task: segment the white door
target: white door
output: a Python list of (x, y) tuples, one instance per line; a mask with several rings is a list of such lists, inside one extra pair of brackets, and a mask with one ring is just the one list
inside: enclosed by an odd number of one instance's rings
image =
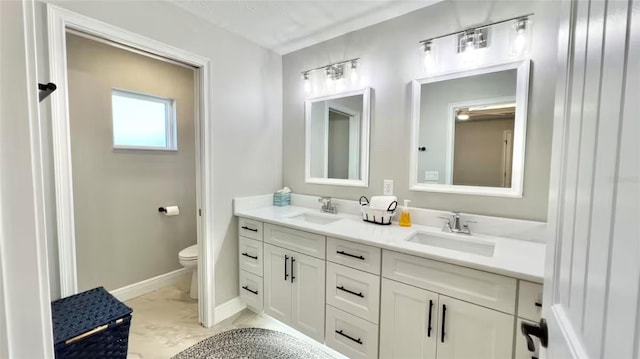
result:
[(437, 319), (438, 295), (428, 291), (383, 278), (382, 283), (381, 313), (380, 324), (380, 358), (389, 359), (432, 359), (436, 357), (436, 342), (438, 334)]
[(285, 323), (289, 323), (291, 318), (291, 294), (290, 271), (290, 256), (285, 249), (284, 249), (264, 243), (264, 309), (265, 313)]
[(477, 359), (508, 359), (512, 358), (514, 330), (514, 316), (483, 307), (440, 295), (438, 310), (438, 340), (437, 347), (438, 359), (472, 358)]
[(548, 219), (550, 234), (547, 246), (547, 269), (544, 286), (543, 317), (547, 319), (549, 340), (546, 356), (550, 358), (638, 358), (640, 342), (639, 324), (640, 244), (639, 138), (640, 90), (640, 1), (584, 1), (567, 2), (560, 29), (559, 48), (571, 51), (561, 53), (558, 63), (563, 64), (558, 74)]
[(291, 325), (303, 333), (312, 338), (324, 343), (325, 307), (325, 261), (320, 259), (290, 251), (291, 255), (291, 275), (290, 279), (292, 287), (292, 308)]

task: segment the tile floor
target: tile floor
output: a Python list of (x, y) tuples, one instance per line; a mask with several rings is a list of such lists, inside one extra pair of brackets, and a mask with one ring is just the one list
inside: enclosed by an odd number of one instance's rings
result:
[(204, 328), (198, 323), (197, 306), (197, 301), (190, 299), (188, 292), (190, 278), (186, 278), (183, 282), (169, 286), (133, 299), (125, 303), (133, 309), (132, 323), (130, 334), (128, 359), (155, 359), (170, 358), (174, 355), (204, 339), (221, 332), (232, 329), (248, 327), (257, 327), (281, 331), (313, 343), (337, 358), (345, 358), (334, 351), (306, 337), (300, 333), (275, 320), (248, 310), (243, 311), (217, 324), (211, 328)]

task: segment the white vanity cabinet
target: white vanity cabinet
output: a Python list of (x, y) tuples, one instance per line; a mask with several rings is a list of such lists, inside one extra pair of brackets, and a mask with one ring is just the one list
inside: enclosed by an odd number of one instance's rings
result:
[(240, 218), (239, 224), (240, 294), (243, 302), (256, 311), (261, 311), (353, 359), (452, 359), (456, 358), (493, 359), (537, 359), (538, 341), (535, 354), (528, 351), (526, 341), (520, 332), (520, 322), (537, 322), (540, 317), (542, 285), (506, 276), (385, 249), (372, 245), (324, 236), (283, 226)]
[(238, 222), (239, 244), (239, 285), (240, 297), (243, 303), (257, 311), (262, 311), (263, 307), (263, 233), (262, 222), (252, 220), (243, 218), (239, 218)]
[(435, 358), (442, 359), (465, 358), (510, 359), (513, 352), (514, 320), (517, 283), (515, 279), (395, 252), (384, 250), (382, 270), (383, 277), (380, 331), (381, 335), (380, 358)]
[(264, 312), (269, 315), (291, 326), (317, 341), (324, 342), (325, 322), (325, 262), (323, 258), (318, 258), (287, 248), (271, 244), (275, 242), (285, 246), (291, 241), (298, 250), (316, 253), (316, 248), (320, 246), (324, 248), (325, 237), (309, 233), (272, 225), (265, 224), (264, 263)]

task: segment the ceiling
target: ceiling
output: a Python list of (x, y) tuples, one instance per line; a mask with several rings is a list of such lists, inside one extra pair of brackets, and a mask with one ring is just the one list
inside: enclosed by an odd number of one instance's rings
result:
[(283, 1), (274, 0), (249, 1), (245, 0), (168, 0), (185, 10), (218, 26), (281, 54), (285, 54), (374, 24), (385, 21), (443, 0), (415, 0), (411, 1), (385, 0), (353, 0), (349, 1), (329, 0), (322, 1), (292, 0)]

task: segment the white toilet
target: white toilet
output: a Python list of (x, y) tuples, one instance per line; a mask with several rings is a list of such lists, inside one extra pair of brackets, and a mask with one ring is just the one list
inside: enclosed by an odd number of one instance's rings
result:
[(193, 245), (184, 249), (179, 252), (179, 261), (182, 266), (188, 269), (192, 269), (192, 279), (190, 289), (190, 296), (193, 300), (198, 298), (198, 277), (197, 273), (198, 259), (198, 249), (197, 245)]

